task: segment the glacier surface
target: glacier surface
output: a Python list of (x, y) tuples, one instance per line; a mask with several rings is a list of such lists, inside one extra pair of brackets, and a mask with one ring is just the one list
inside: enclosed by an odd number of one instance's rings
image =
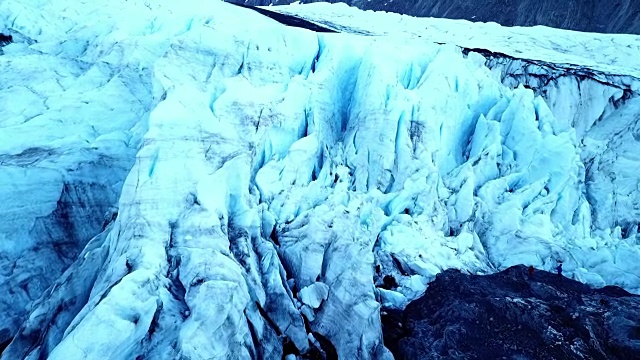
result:
[(438, 272), (453, 268), (484, 275), (521, 263), (551, 270), (562, 259), (566, 275), (595, 286), (611, 284), (640, 293), (640, 97), (640, 39), (636, 36), (582, 34), (543, 28), (526, 29), (357, 11), (342, 5), (318, 4), (277, 8), (344, 33), (319, 33), (285, 26), (255, 12), (218, 1), (188, 0), (179, 3), (156, 0), (5, 0), (0, 3), (0, 32), (13, 35), (14, 42), (1, 48), (0, 113), (0, 292), (0, 344), (6, 346), (1, 359), (176, 359), (274, 358), (317, 352), (349, 359), (392, 358), (382, 341), (380, 314), (386, 308), (400, 308), (421, 295)]

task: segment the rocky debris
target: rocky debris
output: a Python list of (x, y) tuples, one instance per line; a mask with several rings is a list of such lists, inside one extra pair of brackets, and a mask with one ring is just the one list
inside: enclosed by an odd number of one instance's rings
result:
[(491, 275), (468, 275), (456, 270), (448, 270), (438, 275), (430, 284), (424, 296), (410, 303), (404, 311), (389, 311), (383, 318), (385, 344), (394, 354), (396, 359), (565, 359), (640, 359), (640, 296), (633, 295), (618, 287), (612, 286), (595, 289), (574, 280), (545, 271), (537, 270), (532, 277), (528, 275), (527, 267), (519, 265)]

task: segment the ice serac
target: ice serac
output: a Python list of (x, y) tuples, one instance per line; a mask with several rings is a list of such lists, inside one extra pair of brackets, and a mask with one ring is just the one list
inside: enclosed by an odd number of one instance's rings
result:
[[(395, 34), (381, 24), (386, 36), (367, 37), (346, 33), (321, 33), (285, 26), (253, 11), (217, 1), (191, 0), (178, 4), (161, 1), (5, 1), (0, 4), (3, 33), (12, 34), (13, 43), (4, 45), (0, 126), (0, 193), (5, 200), (0, 223), (0, 287), (9, 295), (0, 298), (2, 359), (152, 358), (156, 359), (295, 358), (391, 359), (383, 341), (380, 311), (402, 308), (422, 294), (435, 275), (450, 268), (485, 274), (523, 263), (551, 270), (558, 259), (564, 260), (566, 275), (593, 285), (615, 284), (640, 293), (638, 184), (640, 180), (638, 79), (640, 64), (619, 62), (610, 50), (640, 53), (636, 38), (583, 35), (575, 38), (544, 30), (535, 42), (527, 31), (478, 25), (486, 37), (462, 37), (456, 22), (426, 29), (415, 19), (407, 19)], [(369, 23), (357, 21), (377, 14), (334, 16), (345, 7), (289, 7), (284, 12), (341, 30), (376, 33)], [(591, 59), (592, 42), (604, 50)], [(440, 44), (417, 38), (424, 31)], [(525, 42), (531, 50), (519, 52)]]

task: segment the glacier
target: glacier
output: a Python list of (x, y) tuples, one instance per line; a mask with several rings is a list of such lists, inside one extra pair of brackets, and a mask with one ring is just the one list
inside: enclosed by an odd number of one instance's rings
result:
[(151, 0), (3, 0), (0, 4), (0, 32), (12, 35), (13, 42), (2, 47), (0, 93), (0, 293), (0, 341), (3, 359), (156, 359), (295, 358), (307, 354), (364, 359), (393, 358), (382, 342), (381, 311), (401, 308), (424, 293), (437, 274), (450, 268), (487, 275), (520, 263), (550, 270), (563, 260), (566, 275), (594, 286), (615, 285), (640, 294), (640, 96), (640, 41), (637, 36), (578, 33), (545, 28), (515, 28), (360, 11), (345, 5), (311, 4), (268, 8), (333, 29), (338, 33), (320, 33), (283, 25), (261, 14), (219, 1), (187, 0), (180, 3)]

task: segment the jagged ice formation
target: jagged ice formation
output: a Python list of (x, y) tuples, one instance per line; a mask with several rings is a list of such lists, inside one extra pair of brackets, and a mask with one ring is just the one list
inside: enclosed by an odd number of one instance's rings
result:
[[(490, 29), (475, 43), (454, 25), (439, 38), (418, 37), (422, 28), (390, 33), (391, 25), (378, 24), (388, 36), (320, 33), (287, 27), (254, 12), (217, 1), (68, 1), (5, 0), (0, 4), (1, 24), (14, 41), (2, 48), (0, 140), (0, 292), (0, 342), (6, 346), (1, 359), (154, 358), (278, 358), (284, 354), (336, 353), (342, 358), (391, 358), (381, 339), (380, 308), (400, 308), (423, 293), (436, 274), (449, 267), (484, 274), (522, 263), (549, 269), (561, 257), (567, 275), (596, 286), (612, 284), (640, 293), (639, 199), (640, 182), (638, 64), (620, 55), (639, 53), (637, 37), (585, 35), (572, 40), (548, 28), (526, 53), (517, 49), (530, 38), (522, 30), (478, 25), (479, 30)], [(355, 16), (334, 17), (337, 5), (324, 10), (314, 5), (316, 23), (325, 15), (339, 31), (353, 31)], [(397, 278), (396, 291), (377, 288), (388, 274)], [(593, 48), (603, 50), (589, 60)]]

